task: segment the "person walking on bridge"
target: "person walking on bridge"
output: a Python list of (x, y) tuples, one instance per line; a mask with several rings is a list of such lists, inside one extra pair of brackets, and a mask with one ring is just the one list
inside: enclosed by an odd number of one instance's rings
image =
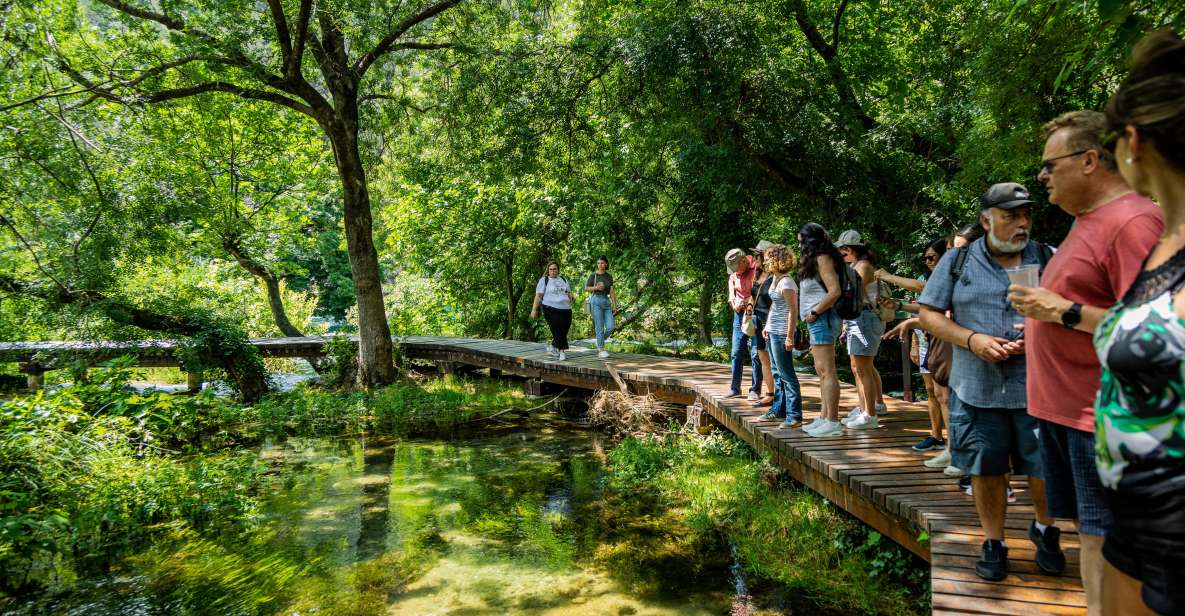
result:
[(554, 340), (549, 346), (548, 353), (558, 353), (558, 361), (565, 361), (568, 348), (568, 339), (572, 318), (571, 306), (574, 300), (574, 296), (568, 283), (560, 274), (559, 265), (555, 262), (549, 262), (545, 275), (538, 281), (531, 313), (531, 319), (538, 318), (540, 307)]
[(609, 262), (606, 256), (600, 256), (596, 263), (596, 270), (589, 277), (586, 282), (585, 291), (590, 294), (588, 299), (590, 312), (594, 325), (594, 331), (599, 358), (606, 359), (609, 355), (605, 348), (606, 340), (611, 336), (614, 330), (614, 316), (617, 311), (617, 300), (613, 276), (608, 273)]
[[(1047, 514), (1037, 433), (1040, 424), (1026, 412), (1025, 347), (1018, 327), (1024, 321), (1008, 300), (1009, 275), (1004, 269), (1022, 266), (1042, 267), (1047, 257), (1044, 246), (1029, 240), (1032, 201), (1026, 188), (1013, 182), (993, 185), (982, 197), (981, 222), (987, 231), (984, 238), (945, 254), (927, 282), (919, 301), (923, 328), (954, 346), (950, 378), (949, 434), (953, 465), (970, 473), (976, 507), (985, 536), (975, 573), (986, 580), (999, 581), (1007, 577), (1008, 565), (1004, 534), (1009, 472), (1027, 476), (1037, 520), (1036, 528), (1043, 535), (1054, 522)], [(1036, 549), (1047, 552), (1037, 558), (1051, 566), (1064, 567), (1064, 556), (1058, 547), (1041, 540)]]
[[(1060, 116), (1044, 125), (1045, 147), (1038, 179), (1047, 186), (1050, 201), (1075, 218), (1075, 224), (1048, 264), (1039, 288), (1010, 286), (1012, 304), (1027, 318), (1025, 327), (1028, 413), (1041, 421), (1040, 445), (1049, 513), (1055, 518), (1075, 520), (1081, 548), (1080, 571), (1091, 615), (1097, 615), (1102, 606), (1103, 541), (1112, 524), (1095, 462), (1094, 407), (1096, 389), (1088, 385), (1100, 382), (1100, 366), (1090, 338), (1107, 309), (1123, 298), (1164, 229), (1160, 210), (1152, 201), (1133, 192), (1120, 174), (1114, 156), (1101, 145), (1107, 124), (1104, 113), (1078, 110)], [(1042, 540), (1055, 545), (1058, 539), (1052, 527), (1044, 533)]]
[(727, 292), (729, 306), (733, 314), (730, 357), (731, 363), (731, 380), (729, 398), (741, 396), (740, 390), (745, 357), (749, 356), (752, 369), (751, 376), (751, 385), (748, 395), (749, 401), (758, 401), (762, 383), (762, 376), (756, 346), (750, 345), (750, 337), (743, 330), (744, 316), (748, 305), (756, 270), (755, 258), (747, 255), (743, 249), (735, 248), (726, 253), (725, 260), (729, 273)]

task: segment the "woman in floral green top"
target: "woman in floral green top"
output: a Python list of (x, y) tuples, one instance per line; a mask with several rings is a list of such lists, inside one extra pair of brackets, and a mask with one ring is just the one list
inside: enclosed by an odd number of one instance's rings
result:
[(1117, 134), (1116, 155), (1123, 176), (1133, 188), (1157, 201), (1165, 212), (1164, 234), (1145, 262), (1145, 268), (1120, 303), (1112, 308), (1096, 330), (1095, 345), (1103, 370), (1096, 406), (1096, 449), (1098, 470), (1116, 524), (1105, 540), (1104, 614), (1185, 614), (1185, 303), (1185, 41), (1170, 31), (1150, 34), (1134, 51), (1131, 74), (1108, 104), (1107, 114), (1110, 127)]

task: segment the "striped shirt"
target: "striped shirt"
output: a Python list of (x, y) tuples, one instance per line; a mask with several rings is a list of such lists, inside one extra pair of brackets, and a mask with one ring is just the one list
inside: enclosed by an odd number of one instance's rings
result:
[[(951, 310), (953, 320), (960, 325), (979, 333), (1011, 340), (1020, 338), (1015, 326), (1025, 321), (1007, 299), (1008, 277), (1004, 269), (988, 252), (985, 240), (981, 238), (964, 248), (968, 251), (962, 275), (958, 281), (952, 281), (952, 269), (959, 250), (947, 251), (929, 278), (919, 301), (922, 305), (941, 311)], [(1025, 355), (1015, 355), (1000, 363), (985, 362), (965, 347), (954, 344), (949, 385), (960, 400), (970, 405), (985, 408), (1019, 409), (1027, 407)], [(1022, 263), (1037, 265), (1041, 264), (1041, 245), (1031, 240), (1023, 251)]]
[(798, 287), (791, 276), (785, 275), (780, 278), (770, 291), (770, 297), (772, 301), (769, 316), (769, 328), (771, 336), (787, 337), (789, 326), (789, 311), (795, 307), (787, 303), (783, 295), (783, 291), (797, 291)]

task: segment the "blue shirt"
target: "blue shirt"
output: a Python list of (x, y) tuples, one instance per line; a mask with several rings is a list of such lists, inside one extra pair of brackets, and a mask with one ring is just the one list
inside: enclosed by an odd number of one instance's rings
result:
[[(1015, 341), (1020, 335), (1014, 326), (1025, 321), (1007, 299), (1008, 277), (1004, 269), (988, 252), (985, 239), (981, 238), (964, 248), (968, 253), (960, 280), (952, 281), (952, 270), (959, 250), (947, 251), (929, 278), (918, 303), (942, 311), (951, 310), (954, 322), (976, 332)], [(1025, 355), (1017, 355), (998, 363), (987, 363), (967, 349), (955, 344), (953, 348), (950, 386), (961, 401), (982, 408), (1021, 409), (1027, 407)], [(1031, 240), (1023, 251), (1022, 264), (1041, 264), (1041, 245)]]

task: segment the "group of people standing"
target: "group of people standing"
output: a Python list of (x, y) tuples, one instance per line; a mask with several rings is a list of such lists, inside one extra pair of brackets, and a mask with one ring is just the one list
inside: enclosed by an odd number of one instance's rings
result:
[[(833, 242), (822, 226), (808, 222), (797, 231), (798, 255), (785, 245), (762, 241), (750, 253), (736, 248), (726, 254), (728, 303), (733, 315), (731, 397), (740, 397), (745, 358), (754, 366), (748, 396), (756, 406), (769, 406), (765, 419), (782, 419), (781, 428), (824, 438), (878, 427), (885, 410), (880, 376), (873, 363), (882, 337), (914, 342), (929, 398), (930, 433), (913, 449), (942, 451), (925, 463), (954, 475), (967, 475), (984, 536), (975, 571), (980, 578), (997, 582), (1009, 575), (1005, 523), (1011, 474), (1026, 476), (1036, 515), (1027, 532), (1040, 570), (1058, 575), (1067, 567), (1056, 520), (1073, 520), (1081, 541), (1080, 570), (1091, 614), (1185, 614), (1185, 41), (1170, 30), (1151, 34), (1136, 48), (1128, 77), (1108, 102), (1106, 112), (1076, 111), (1058, 116), (1044, 127), (1045, 144), (1037, 180), (1046, 186), (1050, 201), (1075, 219), (1072, 229), (1056, 249), (1030, 239), (1038, 207), (1022, 183), (995, 183), (982, 196), (978, 222), (950, 238), (937, 238), (924, 249), (925, 274), (917, 279), (893, 275), (881, 267), (858, 231), (846, 230)], [(541, 304), (563, 360), (573, 295), (553, 265), (537, 287), (533, 317)], [(613, 282), (603, 257), (584, 289), (593, 294), (598, 350), (613, 327)], [(801, 387), (793, 367), (793, 352), (809, 348), (819, 380), (821, 412), (804, 425)], [(835, 342), (845, 337), (860, 403), (840, 418)], [(854, 271), (863, 289), (860, 310), (836, 308)], [(886, 333), (886, 311), (916, 313)], [(888, 284), (918, 294), (914, 302), (889, 297)]]
[[(1185, 40), (1166, 30), (1149, 36), (1136, 49), (1130, 74), (1104, 112), (1078, 111), (1062, 114), (1044, 126), (1045, 145), (1037, 180), (1046, 186), (1050, 201), (1075, 219), (1072, 228), (1057, 248), (1030, 239), (1038, 207), (1022, 183), (993, 184), (982, 196), (978, 224), (949, 239), (937, 238), (924, 248), (926, 274), (916, 280), (876, 268), (875, 257), (856, 231), (844, 231), (833, 244), (821, 226), (811, 223), (799, 229), (798, 287), (781, 266), (771, 267), (771, 251), (786, 249), (763, 241), (750, 256), (736, 248), (727, 255), (730, 304), (734, 312), (732, 396), (739, 396), (746, 342), (754, 341), (753, 403), (774, 406), (764, 418), (785, 417), (781, 427), (824, 437), (876, 426), (882, 413), (880, 379), (871, 361), (884, 328), (875, 307), (915, 313), (883, 336), (917, 341), (916, 357), (929, 393), (931, 433), (913, 448), (943, 450), (925, 464), (968, 479), (984, 535), (975, 571), (983, 580), (998, 581), (1009, 575), (1005, 523), (1011, 474), (1026, 476), (1035, 514), (1027, 532), (1039, 570), (1058, 575), (1067, 567), (1056, 520), (1073, 520), (1080, 536), (1080, 570), (1091, 614), (1185, 614)], [(761, 355), (766, 335), (746, 337), (746, 318), (775, 321), (773, 307), (766, 317), (764, 296), (779, 288), (784, 299), (793, 301), (796, 287), (798, 311), (778, 316), (777, 348), (794, 348), (794, 319), (805, 321), (820, 386), (821, 413), (803, 427), (799, 381), (778, 354)], [(860, 403), (840, 422), (834, 344), (839, 331), (845, 334)], [(836, 311), (845, 263), (867, 282), (860, 317), (840, 321)], [(919, 294), (913, 303), (887, 297), (879, 282)], [(932, 372), (936, 347), (945, 347), (943, 383)], [(773, 375), (772, 395), (762, 396), (762, 383)]]

